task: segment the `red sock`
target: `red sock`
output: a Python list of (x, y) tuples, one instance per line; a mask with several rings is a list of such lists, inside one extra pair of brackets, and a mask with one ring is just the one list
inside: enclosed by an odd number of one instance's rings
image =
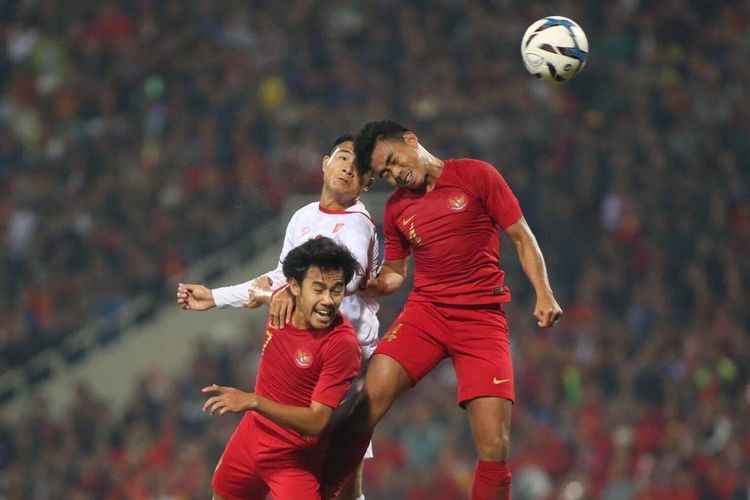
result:
[(471, 496), (471, 500), (510, 500), (510, 486), (512, 476), (509, 463), (506, 461), (493, 462), (480, 460), (475, 470)]
[(366, 452), (372, 436), (372, 432), (348, 432), (340, 430), (333, 432), (322, 469), (321, 488), (321, 499), (327, 500), (335, 497), (362, 460)]

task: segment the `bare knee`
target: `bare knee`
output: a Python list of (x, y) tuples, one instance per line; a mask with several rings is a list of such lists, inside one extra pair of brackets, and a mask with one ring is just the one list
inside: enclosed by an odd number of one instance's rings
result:
[(483, 461), (505, 461), (509, 459), (510, 453), (510, 421), (512, 404), (508, 401), (501, 398), (487, 397), (473, 400), (467, 404), (467, 412), (468, 412), (475, 444), (479, 459)]
[(510, 441), (509, 436), (498, 435), (496, 436), (486, 436), (476, 442), (476, 448), (479, 460), (486, 461), (507, 461), (510, 456)]
[(392, 358), (382, 355), (374, 355), (366, 374), (363, 392), (364, 397), (361, 406), (366, 412), (366, 418), (367, 430), (372, 431), (377, 424), (387, 412), (397, 397), (411, 386), (411, 380), (404, 368)]
[(365, 386), (365, 403), (367, 408), (368, 418), (368, 430), (372, 430), (387, 412), (392, 405), (396, 396), (390, 391), (379, 385), (369, 387)]

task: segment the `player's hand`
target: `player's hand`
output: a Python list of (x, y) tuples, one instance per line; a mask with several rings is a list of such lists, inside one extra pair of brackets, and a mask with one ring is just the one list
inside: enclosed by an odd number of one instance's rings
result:
[(380, 267), (376, 275), (370, 275), (361, 287), (358, 292), (361, 296), (371, 298), (376, 298), (392, 294), (398, 290), (403, 284), (406, 278), (408, 265), (406, 259), (401, 259), (397, 260), (386, 260)]
[(357, 292), (361, 296), (368, 298), (376, 298), (381, 296), (378, 290), (379, 285), (377, 276), (372, 276), (372, 275), (363, 280)]
[(263, 283), (259, 283), (258, 278), (252, 281), (248, 291), (248, 301), (243, 304), (243, 307), (251, 309), (257, 308), (265, 304), (270, 304), (272, 293), (268, 284), (267, 281)]
[(216, 394), (208, 399), (203, 405), (202, 409), (205, 413), (207, 411), (212, 415), (217, 412), (222, 415), (228, 412), (243, 412), (252, 408), (254, 403), (255, 394), (242, 391), (232, 387), (225, 387), (214, 384), (201, 389), (203, 393), (212, 393)]
[(184, 310), (204, 311), (212, 308), (216, 305), (214, 301), (213, 295), (211, 290), (204, 286), (199, 284), (188, 284), (178, 283), (176, 296), (178, 305)]
[(283, 326), (291, 321), (295, 306), (294, 296), (288, 286), (285, 288), (280, 290), (271, 297), (270, 308), (269, 314), (271, 318), (271, 325), (275, 328), (282, 328)]
[(537, 320), (538, 327), (545, 328), (552, 327), (556, 325), (563, 313), (562, 310), (551, 293), (546, 293), (537, 296), (536, 306), (533, 315)]

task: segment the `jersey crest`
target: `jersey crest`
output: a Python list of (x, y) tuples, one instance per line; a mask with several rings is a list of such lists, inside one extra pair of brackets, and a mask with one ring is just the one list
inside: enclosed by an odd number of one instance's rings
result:
[(465, 194), (461, 193), (461, 194), (449, 197), (449, 207), (454, 211), (459, 211), (463, 210), (466, 206), (467, 202)]
[(303, 347), (298, 349), (295, 353), (294, 359), (297, 366), (304, 369), (308, 368), (312, 365), (313, 357), (312, 353), (306, 348)]

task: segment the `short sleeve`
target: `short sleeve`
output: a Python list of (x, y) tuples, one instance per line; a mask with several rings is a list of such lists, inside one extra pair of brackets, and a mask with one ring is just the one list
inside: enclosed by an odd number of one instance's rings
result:
[(383, 227), (384, 239), (384, 260), (400, 260), (405, 258), (411, 253), (411, 249), (409, 243), (398, 230), (396, 222), (396, 217), (390, 203), (387, 203), (384, 213), (384, 223)]
[(474, 187), (481, 196), (484, 206), (491, 218), (501, 229), (505, 229), (521, 219), (523, 215), (518, 200), (505, 180), (498, 170), (488, 163), (478, 162), (473, 181)]
[(283, 273), (283, 262), (287, 255), (295, 246), (294, 236), (295, 234), (300, 211), (297, 211), (290, 220), (286, 229), (284, 241), (277, 265), (275, 269), (267, 272), (262, 275), (267, 277), (271, 281), (270, 289), (274, 292), (282, 288), (288, 283)]
[(351, 335), (345, 334), (339, 334), (325, 346), (323, 364), (318, 381), (313, 392), (311, 399), (332, 408), (337, 408), (350, 386), (352, 381), (359, 372), (361, 360), (361, 350), (353, 331)]

